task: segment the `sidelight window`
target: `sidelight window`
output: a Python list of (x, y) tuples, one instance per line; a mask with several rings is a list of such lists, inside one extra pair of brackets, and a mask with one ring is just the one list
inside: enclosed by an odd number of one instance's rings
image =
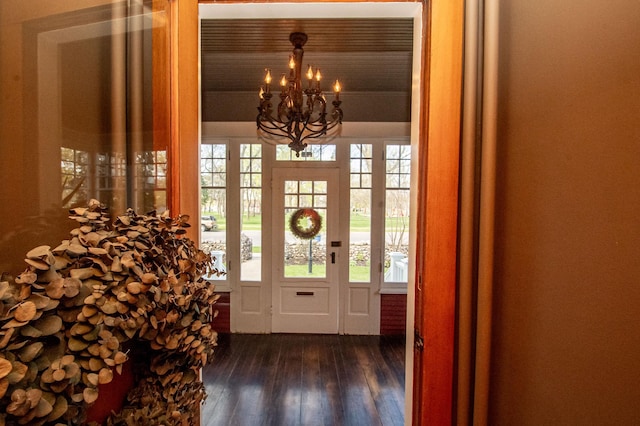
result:
[(261, 263), (262, 241), (261, 237), (262, 225), (262, 144), (240, 144), (240, 200), (241, 206), (240, 217), (241, 231), (240, 240), (241, 281), (261, 281)]
[(369, 144), (351, 144), (350, 151), (350, 219), (349, 282), (369, 282), (371, 278), (371, 225), (372, 211), (371, 204), (373, 153), (373, 146)]
[[(205, 252), (209, 253), (215, 258), (214, 267), (219, 271), (226, 272), (226, 221), (227, 183), (227, 144), (223, 143), (201, 144), (200, 172), (201, 184), (201, 246)], [(224, 279), (223, 275), (217, 279)]]
[(384, 265), (384, 281), (406, 283), (408, 279), (409, 220), (411, 168), (411, 145), (387, 144), (385, 148), (385, 161), (386, 173), (385, 196), (385, 242)]

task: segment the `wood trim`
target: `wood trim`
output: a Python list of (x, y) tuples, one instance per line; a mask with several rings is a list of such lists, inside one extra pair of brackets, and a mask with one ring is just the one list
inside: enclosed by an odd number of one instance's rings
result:
[[(153, 25), (152, 34), (152, 63), (153, 71), (152, 88), (153, 128), (153, 142), (154, 150), (164, 151), (170, 149), (170, 94), (169, 77), (170, 79), (169, 42), (170, 31), (169, 26)], [(168, 6), (165, 0), (153, 0), (152, 7), (154, 24), (158, 22), (164, 16), (168, 13)], [(171, 198), (170, 186), (167, 190), (167, 203)]]
[(416, 330), (424, 339), (424, 349), (414, 351), (414, 388), (413, 425), (452, 425), (453, 399), (455, 308), (456, 292), (459, 152), (461, 115), (464, 0), (431, 1), (424, 17), (426, 44), (423, 61), (423, 81), (421, 139), (419, 150), (419, 184), (418, 235), (416, 271)]
[[(168, 204), (172, 217), (181, 214), (191, 216), (190, 224), (197, 224), (200, 210), (199, 203), (199, 117), (198, 106), (199, 102), (198, 31), (198, 0), (170, 0), (169, 15), (169, 24), (171, 28), (170, 44), (171, 68), (171, 143), (169, 151), (169, 171), (171, 191), (171, 198)], [(200, 234), (197, 226), (192, 226), (186, 235), (199, 245)]]

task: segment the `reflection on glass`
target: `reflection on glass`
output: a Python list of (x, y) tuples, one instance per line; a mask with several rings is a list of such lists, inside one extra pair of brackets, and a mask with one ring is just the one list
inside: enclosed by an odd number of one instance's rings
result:
[(3, 86), (3, 102), (11, 101), (0, 121), (0, 156), (3, 162), (0, 191), (0, 215), (3, 219), (0, 229), (0, 271), (16, 275), (25, 269), (24, 256), (31, 248), (45, 244), (54, 246), (69, 236), (69, 231), (78, 225), (67, 217), (69, 208), (86, 206), (92, 198), (108, 207), (111, 217), (122, 214), (130, 207), (142, 215), (155, 210), (162, 214), (167, 208), (166, 155), (169, 140), (168, 113), (160, 105), (168, 105), (168, 61), (166, 14), (161, 10), (116, 8), (124, 14), (115, 18), (113, 5), (108, 2), (88, 7), (82, 2), (56, 2), (55, 11), (25, 5), (10, 16), (0, 15), (2, 33), (21, 35), (2, 42), (6, 52), (21, 52), (20, 64), (2, 61), (2, 75), (20, 75), (20, 82)]

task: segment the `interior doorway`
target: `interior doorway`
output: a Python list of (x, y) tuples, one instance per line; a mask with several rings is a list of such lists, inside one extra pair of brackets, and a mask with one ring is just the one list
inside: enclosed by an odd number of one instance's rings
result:
[[(424, 346), (422, 351), (413, 349), (414, 331), (407, 332), (407, 370), (415, 373), (407, 376), (407, 414), (418, 408), (411, 417), (425, 424), (449, 424), (452, 420), (452, 389), (454, 381), (455, 318), (458, 212), (463, 51), (465, 14), (464, 1), (433, 0), (429, 2), (392, 3), (345, 3), (345, 7), (358, 10), (363, 14), (378, 5), (386, 4), (387, 10), (381, 16), (392, 15), (397, 6), (414, 7), (414, 30), (418, 60), (414, 64), (415, 85), (411, 123), (412, 147), (416, 148), (417, 160), (421, 167), (420, 174), (414, 174), (418, 191), (416, 232), (412, 236), (417, 256), (414, 276), (410, 275), (413, 289), (408, 292), (407, 317), (419, 334), (428, 329), (429, 344)], [(177, 19), (172, 22), (171, 61), (174, 73), (172, 84), (171, 126), (174, 136), (171, 148), (170, 164), (176, 180), (170, 200), (170, 211), (199, 211), (199, 200), (190, 189), (198, 186), (198, 149), (199, 123), (198, 106), (200, 98), (198, 72), (198, 3), (173, 2), (170, 6)], [(341, 2), (317, 4), (318, 14)], [(249, 16), (257, 3), (246, 4)], [(192, 239), (199, 240), (197, 233), (191, 232)], [(270, 2), (269, 8), (278, 4)]]
[[(420, 75), (420, 61), (422, 50), (422, 3), (372, 3), (355, 5), (334, 3), (330, 7), (326, 4), (291, 4), (281, 7), (276, 3), (266, 5), (254, 4), (207, 4), (200, 5), (200, 16), (203, 17), (203, 11), (209, 7), (215, 8), (210, 11), (212, 17), (219, 19), (229, 13), (230, 19), (241, 19), (248, 16), (272, 19), (296, 19), (307, 16), (320, 17), (328, 19), (344, 19), (352, 16), (358, 19), (386, 19), (396, 17), (411, 20), (412, 24), (414, 42), (411, 69), (414, 75)], [(418, 134), (420, 111), (420, 89), (419, 79), (412, 79), (409, 83), (411, 87), (409, 100), (411, 120), (407, 124), (409, 128), (407, 136), (411, 145), (416, 146), (418, 142)], [(237, 114), (237, 105), (219, 105), (231, 114)], [(272, 235), (270, 230), (264, 229), (262, 235), (263, 240), (271, 241)], [(409, 312), (407, 327), (408, 331), (413, 329), (412, 307)], [(412, 365), (410, 361), (412, 354), (411, 350), (407, 350), (407, 371), (411, 371)], [(264, 292), (265, 288), (252, 285), (245, 288), (255, 292)], [(407, 288), (409, 304), (413, 303), (413, 287)], [(407, 333), (408, 348), (413, 347), (412, 333)], [(263, 252), (262, 256), (264, 264), (272, 254)], [(411, 374), (407, 374), (407, 389), (411, 389)], [(375, 104), (376, 102), (365, 97), (362, 103)], [(231, 297), (237, 297), (239, 292), (234, 289), (231, 293)], [(413, 273), (409, 267), (407, 273), (410, 282)], [(260, 307), (252, 305), (253, 313), (258, 312)], [(389, 68), (393, 65), (394, 61), (389, 61), (385, 64)], [(247, 97), (258, 99), (256, 95), (247, 93)], [(415, 248), (411, 248), (408, 253), (410, 258)], [(378, 230), (383, 223), (377, 223)], [(240, 287), (244, 289), (245, 285), (241, 282)], [(269, 288), (268, 295), (273, 294)], [(263, 188), (268, 192), (271, 188)], [(233, 267), (229, 272), (233, 275)], [(264, 65), (258, 64), (258, 69)], [(417, 167), (413, 162), (411, 167)], [(247, 7), (251, 8), (250, 13)]]

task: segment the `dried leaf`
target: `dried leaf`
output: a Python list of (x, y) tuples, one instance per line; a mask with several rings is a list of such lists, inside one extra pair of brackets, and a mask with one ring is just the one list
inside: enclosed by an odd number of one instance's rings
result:
[(46, 421), (50, 422), (54, 421), (60, 418), (67, 410), (68, 406), (68, 402), (64, 396), (59, 395), (56, 399), (51, 412), (47, 417)]
[(49, 336), (54, 334), (62, 329), (63, 323), (62, 318), (56, 315), (48, 315), (40, 318), (34, 324), (35, 328), (41, 331), (42, 335)]
[(0, 379), (1, 379), (7, 376), (11, 371), (13, 367), (12, 363), (4, 358), (0, 357)]
[(37, 311), (35, 303), (31, 301), (25, 301), (18, 305), (14, 312), (14, 317), (17, 321), (24, 322), (30, 321), (35, 316)]
[(28, 366), (18, 361), (14, 361), (13, 365), (13, 369), (7, 377), (10, 384), (14, 385), (20, 382), (25, 376), (28, 370)]
[(99, 372), (98, 374), (99, 378), (99, 383), (101, 384), (105, 384), (110, 383), (113, 379), (113, 373), (111, 369), (109, 368), (102, 368)]
[(96, 389), (92, 388), (85, 388), (82, 395), (84, 400), (87, 404), (92, 404), (97, 400), (98, 396), (98, 392)]
[(37, 341), (25, 347), (18, 352), (18, 356), (22, 361), (27, 363), (32, 361), (42, 353), (44, 346), (43, 342)]
[(3, 378), (1, 379), (0, 380), (0, 399), (4, 398), (4, 396), (5, 396), (9, 386), (9, 381), (7, 378)]

